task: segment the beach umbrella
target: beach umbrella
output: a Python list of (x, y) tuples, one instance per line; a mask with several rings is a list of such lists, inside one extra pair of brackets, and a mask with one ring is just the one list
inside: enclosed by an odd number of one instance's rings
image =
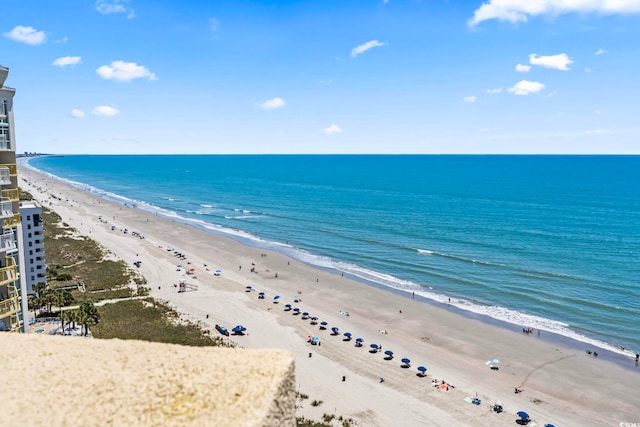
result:
[(246, 292), (250, 292), (252, 290), (252, 286), (251, 285), (247, 285), (249, 286), (246, 286)]
[(379, 345), (374, 343), (373, 343), (369, 346), (373, 349), (378, 349), (379, 347)]
[(300, 311), (300, 309), (296, 307), (296, 308), (293, 309), (294, 312), (299, 313)]
[(215, 274), (218, 275), (220, 275), (222, 272), (222, 270), (218, 269), (216, 271), (215, 269)]
[(409, 363), (410, 365), (410, 359), (406, 358), (402, 358), (404, 359), (401, 359), (401, 362), (408, 365)]
[(305, 317), (309, 316), (309, 313), (308, 312), (304, 312), (303, 311), (302, 316)]
[(348, 338), (351, 338), (352, 334), (349, 332), (345, 332), (343, 335)]
[(245, 327), (241, 325), (237, 325), (231, 330), (236, 333), (241, 332), (247, 331)]
[(424, 374), (427, 370), (427, 368), (423, 366), (419, 366), (417, 369), (420, 373)]
[(523, 411), (520, 411), (516, 414), (522, 419), (529, 419), (529, 414)]
[(326, 326), (329, 324), (325, 321), (324, 321), (319, 324), (322, 326)]
[(393, 356), (393, 352), (390, 350), (388, 350), (383, 353), (389, 356)]
[(356, 341), (358, 343), (362, 343), (364, 340), (361, 338), (356, 338), (355, 342)]
[(337, 327), (333, 327), (331, 328), (332, 332), (333, 335), (337, 335), (339, 333), (339, 329)]
[(263, 296), (266, 294), (263, 292), (259, 292), (259, 296)]
[(545, 424), (544, 427), (555, 427), (555, 425), (551, 424)]
[(495, 358), (490, 361), (490, 362), (494, 364), (499, 364), (500, 362), (500, 360), (496, 358)]
[(285, 304), (285, 311), (291, 310), (292, 306), (291, 308), (291, 304)]
[(280, 299), (280, 296), (279, 295), (275, 295), (274, 297), (274, 301), (276, 301)]

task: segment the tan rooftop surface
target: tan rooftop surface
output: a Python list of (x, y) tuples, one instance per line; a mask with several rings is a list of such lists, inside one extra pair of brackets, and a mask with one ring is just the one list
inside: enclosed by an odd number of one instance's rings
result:
[(21, 335), (0, 333), (0, 346), (6, 363), (0, 374), (0, 398), (3, 408), (0, 425), (56, 426), (91, 425), (166, 426), (295, 426), (295, 388), (294, 359), (291, 353), (278, 350), (248, 350), (210, 347), (192, 347), (136, 341), (90, 339), (39, 335)]

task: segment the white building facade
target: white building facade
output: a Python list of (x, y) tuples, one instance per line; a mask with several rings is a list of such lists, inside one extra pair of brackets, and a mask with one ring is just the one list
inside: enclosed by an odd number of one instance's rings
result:
[(15, 332), (26, 332), (28, 328), (28, 323), (25, 319), (28, 309), (25, 276), (19, 277), (20, 267), (23, 263), (22, 246), (22, 231), (19, 210), (19, 197), (15, 142), (15, 133), (13, 111), (13, 98), (15, 94), (15, 89), (4, 86), (5, 81), (9, 73), (9, 69), (0, 65), (0, 224), (2, 228), (0, 236), (0, 330)]
[(27, 295), (35, 293), (35, 284), (46, 282), (46, 270), (43, 229), (42, 220), (42, 207), (34, 201), (24, 201), (20, 203), (20, 213), (22, 229), (22, 237), (24, 266), (20, 270), (21, 277), (24, 276)]

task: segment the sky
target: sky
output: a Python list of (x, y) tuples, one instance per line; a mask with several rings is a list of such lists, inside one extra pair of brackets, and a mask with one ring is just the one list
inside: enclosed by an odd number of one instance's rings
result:
[(0, 64), (10, 69), (6, 85), (15, 88), (14, 109), (18, 151), (70, 154), (199, 154), (361, 153), (472, 154), (512, 153), (517, 154), (640, 154), (640, 0), (356, 0), (260, 1), (238, 0), (0, 0)]

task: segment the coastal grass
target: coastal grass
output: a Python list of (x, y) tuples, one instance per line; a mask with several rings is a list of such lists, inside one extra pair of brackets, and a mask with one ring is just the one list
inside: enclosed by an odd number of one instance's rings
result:
[[(45, 254), (48, 266), (49, 278), (56, 281), (55, 286), (83, 282), (87, 292), (71, 291), (75, 300), (81, 302), (95, 302), (106, 299), (125, 298), (139, 294), (136, 290), (144, 292), (141, 286), (144, 282), (121, 260), (114, 260), (108, 259), (108, 253), (92, 239), (78, 234), (77, 230), (70, 227), (53, 211), (43, 207), (43, 221)], [(64, 280), (54, 280), (60, 277)]]
[(201, 329), (198, 325), (181, 320), (178, 313), (166, 305), (151, 298), (141, 300), (128, 300), (104, 305), (99, 308), (101, 318), (100, 323), (92, 328), (93, 337), (108, 339), (113, 338), (139, 340), (193, 346), (231, 346), (221, 337), (212, 337), (208, 331)]

